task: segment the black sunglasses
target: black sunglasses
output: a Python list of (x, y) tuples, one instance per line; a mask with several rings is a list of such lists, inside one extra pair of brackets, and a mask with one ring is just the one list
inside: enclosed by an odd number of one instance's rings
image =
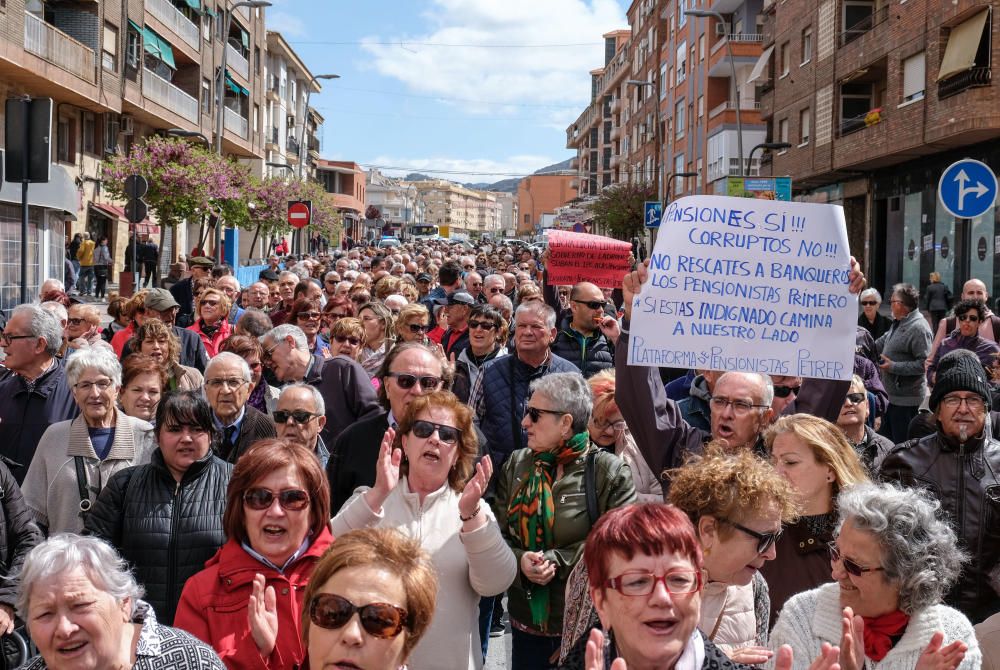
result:
[(424, 420), (416, 420), (412, 425), (411, 430), (414, 435), (419, 438), (424, 439), (428, 438), (436, 431), (441, 442), (451, 445), (457, 444), (461, 431), (455, 427), (439, 424)]
[(305, 424), (313, 418), (321, 415), (301, 410), (286, 411), (284, 410), (275, 410), (272, 415), (276, 424), (285, 424), (290, 417), (296, 423), (301, 425)]
[(774, 386), (774, 395), (779, 398), (784, 398), (788, 397), (791, 393), (798, 395), (800, 390), (800, 386), (795, 387), (783, 386)]
[(333, 337), (338, 343), (343, 344), (346, 342), (349, 342), (351, 346), (358, 346), (361, 344), (361, 340), (359, 338), (342, 335), (337, 335)]
[(262, 488), (250, 488), (244, 494), (243, 499), (246, 506), (255, 511), (261, 511), (269, 509), (272, 505), (275, 498), (277, 498), (280, 506), (286, 511), (301, 511), (309, 505), (310, 499), (307, 492), (299, 489), (290, 489), (284, 490), (275, 495), (272, 491)]
[(742, 525), (728, 520), (723, 520), (728, 524), (754, 538), (758, 541), (757, 548), (757, 553), (762, 554), (768, 551), (775, 543), (781, 534), (780, 530), (775, 532), (763, 533), (753, 530)]
[(424, 333), (429, 330), (429, 326), (425, 324), (408, 324), (408, 328), (410, 332), (415, 333)]
[(859, 577), (864, 575), (864, 573), (884, 570), (882, 566), (871, 568), (865, 568), (859, 565), (850, 559), (843, 557), (839, 549), (833, 541), (828, 544), (831, 561), (836, 562), (841, 561), (845, 571), (854, 576)]
[(394, 378), (401, 389), (407, 390), (412, 388), (418, 381), (423, 390), (428, 391), (437, 389), (442, 382), (441, 378), (429, 375), (418, 377), (412, 374), (404, 373), (389, 372), (386, 376)]
[(877, 301), (861, 301), (862, 306), (873, 306), (878, 304)]
[(846, 396), (846, 400), (852, 404), (855, 405), (860, 403), (866, 399), (866, 394), (859, 392), (852, 393), (848, 393)]
[(573, 299), (572, 302), (584, 305), (593, 310), (605, 309), (606, 301), (586, 301)]
[(468, 329), (471, 330), (478, 329), (487, 330), (491, 330), (497, 327), (494, 323), (486, 321), (476, 321), (470, 320), (468, 323)]
[(561, 411), (544, 409), (530, 406), (526, 406), (524, 416), (529, 417), (532, 423), (537, 423), (539, 420), (542, 414), (549, 414), (559, 416), (561, 416), (568, 413)]
[(956, 317), (958, 321), (963, 322), (969, 321), (976, 322), (980, 321), (978, 314), (964, 314)]
[(334, 594), (318, 594), (310, 601), (309, 614), (312, 623), (324, 629), (333, 630), (341, 628), (349, 622), (354, 613), (358, 613), (360, 622), (364, 630), (374, 637), (385, 639), (394, 638), (406, 627), (410, 625), (406, 610), (387, 603), (372, 603), (358, 607), (344, 597)]

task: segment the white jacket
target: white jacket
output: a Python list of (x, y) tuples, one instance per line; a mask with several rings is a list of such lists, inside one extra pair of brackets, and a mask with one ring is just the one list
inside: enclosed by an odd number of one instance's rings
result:
[(654, 474), (644, 458), (639, 451), (638, 447), (630, 431), (626, 428), (619, 437), (615, 446), (615, 454), (629, 465), (633, 480), (638, 502), (647, 503), (660, 503), (664, 502), (662, 483), (659, 477), (659, 473)]
[[(790, 644), (794, 652), (793, 670), (805, 670), (820, 653), (822, 642), (840, 645), (842, 612), (839, 596), (839, 584), (831, 583), (796, 595), (787, 601), (770, 636), (770, 647), (775, 650), (782, 644)], [(963, 614), (939, 603), (913, 614), (901, 639), (879, 663), (867, 658), (865, 665), (868, 670), (913, 670), (935, 631), (943, 631), (945, 646), (956, 640), (962, 640), (969, 647), (959, 670), (980, 670), (982, 657), (972, 625)], [(769, 670), (774, 669), (774, 656), (767, 665)]]
[(481, 644), (478, 627), (480, 597), (502, 594), (510, 585), (517, 574), (517, 563), (513, 553), (503, 538), (489, 505), (482, 501), (479, 514), (487, 516), (487, 524), (472, 532), (462, 533), (458, 505), (460, 495), (447, 485), (426, 496), (421, 506), (418, 495), (409, 489), (407, 478), (403, 477), (386, 499), (380, 514), (373, 513), (362, 495), (369, 488), (360, 486), (329, 524), (335, 537), (351, 530), (367, 527), (391, 527), (420, 542), (422, 548), (430, 554), (438, 576), (437, 606), (430, 626), (406, 663), (409, 670), (479, 670), (483, 665)]

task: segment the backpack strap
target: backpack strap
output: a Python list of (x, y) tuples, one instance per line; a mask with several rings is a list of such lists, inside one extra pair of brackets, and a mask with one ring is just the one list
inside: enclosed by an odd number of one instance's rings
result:
[(597, 450), (592, 450), (586, 456), (585, 462), (584, 485), (587, 513), (592, 527), (600, 517), (597, 495), (596, 468), (596, 464)]

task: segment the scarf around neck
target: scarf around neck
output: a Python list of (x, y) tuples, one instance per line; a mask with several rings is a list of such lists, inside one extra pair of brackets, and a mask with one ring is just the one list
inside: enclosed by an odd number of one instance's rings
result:
[(864, 625), (863, 632), (865, 655), (875, 661), (880, 662), (894, 646), (893, 638), (899, 638), (906, 629), (910, 617), (898, 609), (892, 612), (876, 617), (863, 617)]

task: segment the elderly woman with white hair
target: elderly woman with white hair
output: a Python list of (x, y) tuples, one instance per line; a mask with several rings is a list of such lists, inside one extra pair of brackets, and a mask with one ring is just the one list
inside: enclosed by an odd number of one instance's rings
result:
[(868, 331), (875, 341), (889, 330), (893, 320), (879, 313), (879, 308), (882, 302), (882, 295), (874, 288), (868, 288), (860, 293), (860, 302), (862, 310), (858, 317), (857, 325)]
[(828, 645), (839, 646), (841, 670), (858, 670), (868, 667), (883, 670), (977, 670), (983, 659), (971, 624), (963, 614), (942, 604), (943, 598), (960, 573), (964, 559), (953, 530), (939, 516), (940, 504), (923, 491), (898, 488), (890, 484), (859, 484), (842, 491), (838, 498), (839, 528), (830, 549), (833, 582), (794, 596), (786, 602), (769, 640), (773, 649), (787, 643), (797, 652), (793, 670), (801, 670)]
[(21, 587), (17, 601), (18, 614), (27, 624), (28, 633), (41, 654), (25, 666), (26, 670), (42, 670), (48, 668), (74, 668), (152, 670), (226, 670), (214, 650), (188, 633), (158, 623), (154, 610), (142, 599), (143, 589), (133, 578), (125, 561), (108, 545), (97, 539), (62, 533), (38, 545), (27, 556), (21, 576)]
[(50, 535), (60, 532), (80, 532), (83, 527), (83, 519), (112, 475), (124, 468), (148, 462), (156, 446), (152, 427), (148, 422), (128, 416), (117, 408), (122, 381), (122, 369), (114, 353), (104, 348), (80, 350), (66, 363), (65, 378), (81, 413), (74, 419), (53, 424), (42, 435), (22, 486), (27, 505), (33, 511), (36, 520)]

